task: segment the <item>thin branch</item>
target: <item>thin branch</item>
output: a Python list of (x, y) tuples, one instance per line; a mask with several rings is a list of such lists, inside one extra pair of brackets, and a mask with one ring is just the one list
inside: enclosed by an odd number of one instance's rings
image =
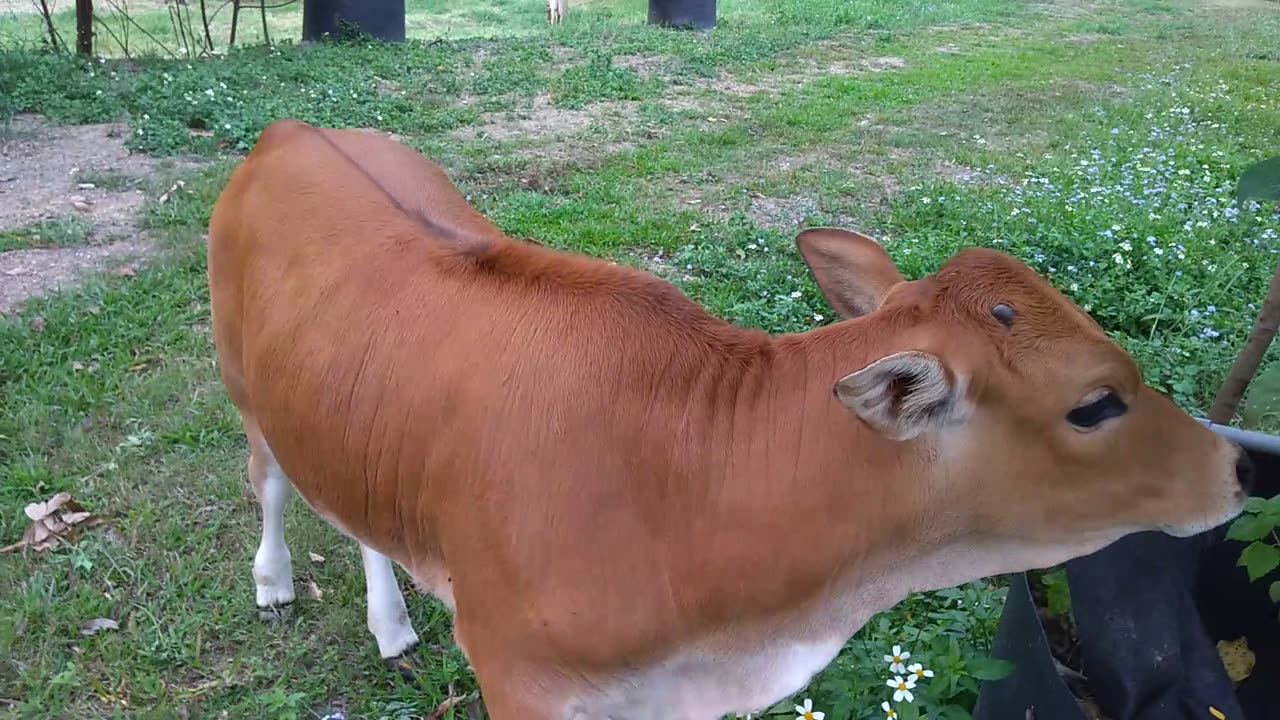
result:
[(126, 58), (130, 58), (127, 42), (122, 40), (105, 20), (95, 13), (93, 17), (96, 24), (99, 24), (105, 31), (123, 50)]
[(225, 8), (231, 4), (235, 0), (224, 0), (221, 5), (220, 5), (211, 13), (209, 17), (211, 22), (216, 19), (217, 15)]
[(210, 17), (207, 12), (205, 0), (199, 0), (201, 17), (208, 51), (212, 54), (214, 47), (213, 39), (211, 35), (210, 24)]
[[(52, 19), (51, 11), (46, 0), (39, 0), (38, 7), (41, 14), (46, 24), (49, 40), (54, 50), (58, 51), (66, 49)], [(36, 0), (32, 0), (34, 5)]]
[(160, 48), (176, 59), (181, 58), (178, 54), (166, 44), (141, 25), (129, 14), (125, 12), (119, 12), (118, 8), (112, 0), (108, 0), (109, 4), (113, 5), (122, 19), (137, 29)]
[(1247, 389), (1280, 327), (1280, 265), (1277, 265), (1262, 306), (1244, 347), (1231, 367), (1223, 384), (1217, 394), (1208, 415), (1210, 422), (1226, 425), (1233, 418)]

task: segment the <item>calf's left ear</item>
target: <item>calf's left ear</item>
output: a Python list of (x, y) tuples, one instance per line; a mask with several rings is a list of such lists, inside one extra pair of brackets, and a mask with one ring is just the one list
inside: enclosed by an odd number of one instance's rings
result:
[(819, 227), (806, 229), (797, 235), (795, 242), (829, 303), (844, 318), (853, 318), (872, 312), (878, 308), (891, 288), (904, 280), (888, 253), (873, 239), (863, 234), (844, 229)]
[(936, 355), (920, 351), (906, 351), (888, 355), (841, 379), (834, 385), (834, 394), (840, 402), (869, 425), (891, 439), (906, 440), (961, 420), (967, 415), (967, 406), (962, 385)]

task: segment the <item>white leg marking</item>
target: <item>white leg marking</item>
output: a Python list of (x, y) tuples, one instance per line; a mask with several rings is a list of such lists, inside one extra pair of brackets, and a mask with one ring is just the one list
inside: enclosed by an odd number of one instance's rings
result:
[(253, 572), (256, 584), (256, 604), (261, 608), (284, 605), (296, 599), (292, 578), (291, 555), (284, 538), (284, 512), (292, 493), (292, 484), (269, 453), (263, 460), (266, 470), (259, 494), (259, 500), (263, 516), (263, 528), (261, 541), (255, 557)]
[(418, 644), (419, 639), (410, 622), (405, 602), (396, 579), (392, 562), (388, 557), (361, 543), (360, 546), (367, 586), (367, 619), (369, 631), (375, 636), (381, 657), (385, 659), (398, 657)]

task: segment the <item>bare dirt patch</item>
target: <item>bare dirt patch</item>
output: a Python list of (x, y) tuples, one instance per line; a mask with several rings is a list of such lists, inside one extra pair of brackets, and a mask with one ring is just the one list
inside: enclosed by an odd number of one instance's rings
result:
[(818, 203), (810, 197), (790, 197), (780, 198), (757, 195), (752, 195), (749, 214), (755, 224), (762, 227), (781, 229), (790, 229), (798, 227), (810, 216), (819, 211)]
[(671, 61), (667, 56), (659, 55), (651, 55), (634, 54), (615, 56), (612, 61), (615, 66), (634, 71), (644, 80), (649, 80), (655, 77), (664, 77), (668, 75), (669, 65)]
[(528, 109), (483, 113), (482, 124), (459, 128), (450, 135), (456, 140), (484, 146), (490, 156), (517, 162), (480, 163), (491, 167), (466, 172), (456, 178), (472, 191), (482, 192), (514, 181), (534, 190), (548, 190), (576, 171), (597, 167), (611, 156), (668, 133), (671, 128), (641, 117), (639, 109), (642, 103), (633, 101), (611, 101), (594, 103), (580, 109), (555, 108), (547, 95), (536, 96)]
[(532, 109), (482, 113), (482, 123), (460, 128), (453, 133), (455, 137), (466, 140), (486, 138), (498, 141), (548, 139), (576, 133), (598, 122), (612, 110), (616, 110), (619, 103), (596, 103), (581, 109), (555, 108), (548, 96), (540, 95), (534, 98)]
[[(195, 166), (193, 162), (163, 163), (148, 156), (131, 153), (124, 145), (128, 126), (119, 123), (75, 126), (59, 126), (47, 123), (34, 116), (24, 115), (14, 119), (6, 139), (0, 139), (0, 229), (12, 229), (73, 212), (84, 213), (94, 224), (93, 238), (103, 239), (134, 232), (134, 216), (145, 200), (143, 186), (159, 172), (177, 165)], [(100, 177), (111, 177), (111, 182), (100, 186), (93, 181)]]
[(31, 114), (16, 117), (0, 140), (0, 230), (15, 230), (68, 215), (84, 218), (90, 225), (85, 247), (14, 250), (0, 254), (0, 312), (9, 312), (27, 298), (68, 284), (81, 273), (97, 269), (113, 260), (146, 253), (151, 244), (140, 238), (136, 218), (146, 199), (146, 190), (163, 174), (181, 167), (196, 167), (195, 161), (163, 161), (130, 152), (124, 144), (128, 127), (120, 123), (59, 127)]
[(510, 144), (501, 151), (533, 161), (538, 168), (531, 169), (532, 174), (558, 174), (548, 170), (554, 166), (564, 169), (599, 162), (611, 154), (632, 148), (639, 142), (656, 138), (665, 133), (666, 129), (638, 120), (638, 103), (634, 101), (611, 101), (595, 103), (580, 109), (555, 108), (547, 96), (536, 96), (530, 109), (487, 113), (482, 116), (483, 124), (460, 128), (453, 133), (454, 138), (469, 141), (484, 140)]
[(906, 68), (906, 63), (902, 58), (888, 56), (830, 60), (801, 59), (793, 68), (749, 79), (740, 78), (722, 70), (717, 78), (697, 81), (694, 85), (729, 95), (741, 97), (763, 92), (774, 96), (785, 90), (822, 77), (841, 76), (851, 76)]
[(0, 314), (12, 313), (25, 301), (32, 297), (72, 286), (85, 274), (105, 269), (125, 268), (129, 262), (147, 257), (153, 252), (153, 245), (143, 235), (114, 243), (74, 248), (47, 248), (16, 250), (0, 253)]

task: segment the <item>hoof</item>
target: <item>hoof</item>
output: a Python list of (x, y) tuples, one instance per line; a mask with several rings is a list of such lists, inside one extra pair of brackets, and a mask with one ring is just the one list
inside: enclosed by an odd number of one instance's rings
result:
[(390, 658), (383, 658), (383, 663), (388, 669), (399, 673), (401, 677), (407, 681), (412, 682), (416, 679), (418, 672), (424, 669), (424, 665), (417, 651), (419, 645), (415, 643), (400, 654)]
[(263, 606), (257, 606), (257, 612), (258, 616), (261, 621), (272, 623), (277, 623), (285, 621), (291, 618), (293, 614), (294, 604), (292, 601), (287, 603)]

